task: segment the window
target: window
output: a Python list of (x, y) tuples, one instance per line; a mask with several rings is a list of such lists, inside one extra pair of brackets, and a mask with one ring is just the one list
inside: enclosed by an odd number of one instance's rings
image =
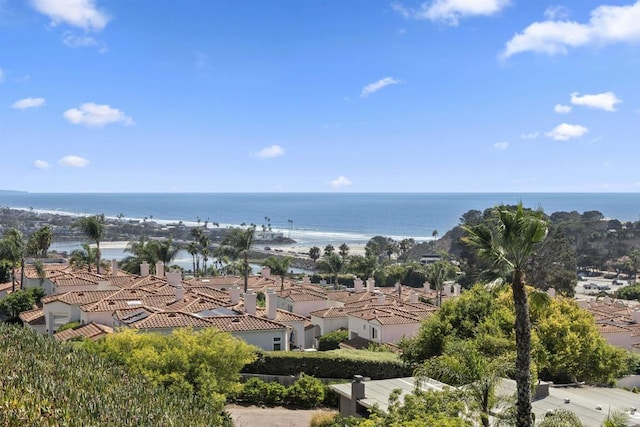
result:
[(281, 344), (279, 343), (274, 343), (273, 346), (273, 351), (280, 351), (281, 349)]
[(281, 340), (281, 338), (279, 337), (274, 337), (273, 340), (275, 342), (280, 342)]
[(378, 339), (378, 332), (377, 328), (373, 327), (371, 327), (371, 339)]

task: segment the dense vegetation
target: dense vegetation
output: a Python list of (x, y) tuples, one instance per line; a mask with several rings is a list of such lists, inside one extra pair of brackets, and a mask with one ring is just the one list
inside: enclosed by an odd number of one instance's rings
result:
[(224, 419), (220, 414), (220, 407), (197, 395), (179, 390), (169, 390), (125, 369), (114, 362), (40, 335), (20, 327), (0, 324), (0, 425), (11, 426), (100, 426), (104, 425), (135, 426), (151, 425), (162, 426), (188, 425), (193, 426), (225, 425)]
[[(531, 308), (533, 364), (532, 370), (539, 378), (561, 383), (572, 380), (607, 383), (630, 370), (630, 355), (624, 350), (607, 344), (597, 330), (594, 318), (570, 299), (561, 297), (538, 304), (533, 304)], [(457, 299), (446, 301), (438, 312), (423, 323), (418, 335), (413, 339), (405, 341), (402, 345), (405, 351), (402, 357), (409, 363), (419, 366), (429, 359), (447, 354), (453, 343), (464, 341), (488, 358), (513, 357), (515, 351), (514, 330), (514, 312), (510, 289), (505, 287), (490, 289), (477, 285)]]
[(372, 379), (382, 379), (409, 376), (412, 374), (412, 367), (402, 362), (396, 354), (389, 352), (375, 352), (360, 350), (332, 350), (320, 352), (260, 352), (256, 361), (245, 366), (242, 372), (270, 375), (291, 375), (296, 376), (302, 373), (320, 378), (340, 378), (351, 379), (356, 375), (361, 375), (365, 374)]
[(210, 328), (196, 332), (189, 329), (176, 329), (169, 335), (150, 333), (139, 333), (135, 330), (129, 329), (107, 336), (98, 342), (86, 341), (84, 347), (104, 357), (127, 367), (130, 372), (143, 375), (151, 381), (169, 390), (196, 395), (201, 399), (206, 401), (220, 412), (223, 407), (227, 393), (234, 393), (240, 390), (239, 374), (241, 367), (255, 359), (253, 347), (227, 333)]

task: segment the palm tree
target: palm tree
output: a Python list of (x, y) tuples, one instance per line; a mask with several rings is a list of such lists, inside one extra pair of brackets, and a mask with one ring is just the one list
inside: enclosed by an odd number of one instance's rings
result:
[(438, 293), (437, 298), (439, 307), (442, 303), (442, 293), (444, 282), (455, 277), (455, 269), (453, 265), (445, 261), (439, 261), (429, 264), (425, 267), (425, 273), (426, 279), (435, 289)]
[(193, 241), (194, 242), (189, 242), (185, 248), (186, 251), (190, 253), (192, 257), (193, 267), (193, 272), (194, 276), (197, 276), (198, 274), (199, 261), (198, 256), (199, 251), (197, 242)]
[(345, 243), (344, 243), (339, 246), (339, 254), (344, 262), (346, 262), (346, 260), (349, 254), (350, 247)]
[(496, 395), (496, 387), (503, 377), (507, 376), (513, 368), (513, 359), (507, 355), (499, 357), (489, 357), (484, 355), (476, 347), (473, 341), (453, 341), (446, 346), (443, 354), (427, 360), (423, 366), (418, 369), (418, 379), (432, 378), (453, 386), (461, 387), (470, 409), (478, 413), (482, 427), (490, 427), (490, 414), (494, 408), (504, 405), (508, 402)]
[(518, 427), (533, 427), (531, 400), (531, 373), (530, 369), (531, 361), (531, 326), (525, 282), (524, 268), (526, 263), (532, 254), (536, 245), (543, 241), (547, 234), (548, 224), (541, 210), (533, 211), (525, 211), (521, 202), (514, 209), (503, 205), (495, 207), (493, 211), (496, 221), (496, 227), (493, 231), (483, 225), (471, 226), (462, 226), (467, 234), (462, 240), (476, 248), (480, 256), (490, 261), (497, 267), (506, 266), (513, 271), (512, 286), (516, 318), (515, 324), (516, 346), (517, 351), (515, 377), (517, 385), (517, 414), (516, 419)]
[(320, 247), (314, 246), (309, 249), (309, 258), (313, 260), (313, 261), (317, 261), (320, 257), (321, 251)]
[[(0, 242), (0, 258), (6, 260), (10, 263), (12, 271), (12, 292), (15, 291), (16, 278), (15, 269), (21, 262), (22, 268), (22, 276), (24, 276), (24, 256), (26, 248), (22, 233), (16, 228), (10, 228), (4, 233), (4, 237)], [(23, 285), (24, 277), (22, 277), (21, 286)]]
[(73, 224), (73, 226), (78, 228), (91, 240), (96, 243), (96, 270), (99, 275), (100, 273), (100, 241), (104, 238), (105, 232), (105, 218), (103, 213), (99, 215), (96, 215), (77, 219)]
[(438, 230), (433, 230), (432, 234), (433, 240), (433, 246), (434, 252), (437, 248), (437, 242), (438, 234), (439, 236)]
[(292, 258), (287, 256), (283, 257), (272, 256), (263, 261), (262, 265), (270, 268), (272, 274), (279, 276), (281, 279), (281, 291), (284, 290), (284, 280), (288, 273), (290, 265)]
[(327, 244), (324, 249), (324, 256), (328, 256), (334, 253), (335, 252), (335, 248), (333, 245), (329, 244)]
[(244, 279), (244, 292), (246, 293), (248, 289), (248, 277), (250, 269), (248, 258), (248, 254), (254, 241), (255, 233), (255, 226), (253, 225), (245, 229), (239, 228), (235, 228), (225, 235), (221, 242), (221, 250), (226, 253), (234, 260), (242, 256), (242, 267)]
[(341, 271), (343, 266), (343, 262), (341, 257), (334, 253), (329, 254), (324, 256), (318, 261), (318, 266), (320, 270), (331, 275), (334, 279), (334, 287), (337, 288), (338, 286), (338, 276)]
[(70, 257), (70, 264), (76, 267), (81, 268), (87, 266), (90, 273), (92, 270), (92, 264), (97, 262), (98, 254), (97, 256), (98, 250), (90, 247), (90, 245), (85, 243), (86, 244), (82, 244), (82, 249), (77, 249), (71, 252)]

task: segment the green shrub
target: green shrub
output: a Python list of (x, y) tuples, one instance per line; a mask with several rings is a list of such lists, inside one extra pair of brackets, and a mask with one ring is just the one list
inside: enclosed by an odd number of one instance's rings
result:
[(77, 321), (73, 321), (75, 322), (69, 322), (59, 327), (56, 332), (61, 332), (65, 330), (72, 329), (73, 329), (81, 325), (81, 322)]
[(303, 374), (292, 386), (288, 388), (286, 393), (287, 403), (290, 405), (303, 408), (314, 408), (320, 406), (324, 399), (325, 387), (321, 381), (316, 378), (309, 376)]
[(178, 425), (199, 426), (224, 425), (220, 414), (221, 408), (191, 393), (172, 392), (103, 358), (72, 346), (35, 333), (22, 327), (0, 324), (0, 409), (0, 426), (99, 426), (103, 425), (124, 426), (146, 425), (163, 426), (174, 426)]
[(260, 352), (255, 362), (244, 366), (243, 372), (248, 373), (270, 375), (296, 375), (303, 373), (319, 378), (351, 379), (356, 375), (363, 375), (375, 379), (384, 379), (411, 376), (413, 371), (411, 366), (403, 363), (393, 352), (370, 352), (362, 350), (334, 350), (325, 352)]
[(267, 384), (266, 391), (266, 399), (265, 404), (272, 406), (278, 406), (284, 403), (287, 395), (287, 388), (281, 384), (276, 382), (272, 382)]
[(337, 330), (328, 333), (320, 337), (318, 341), (318, 350), (321, 351), (334, 350), (339, 348), (340, 343), (348, 340), (349, 334), (348, 330)]

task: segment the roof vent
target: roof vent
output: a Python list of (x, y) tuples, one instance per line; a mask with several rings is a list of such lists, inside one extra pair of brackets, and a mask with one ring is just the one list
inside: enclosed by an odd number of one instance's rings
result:
[(176, 313), (169, 313), (167, 316), (171, 318), (177, 317)]
[(570, 399), (569, 398), (565, 398), (564, 401), (565, 404), (569, 404), (570, 403)]
[(239, 323), (241, 321), (239, 317), (234, 317), (232, 320), (233, 323)]

